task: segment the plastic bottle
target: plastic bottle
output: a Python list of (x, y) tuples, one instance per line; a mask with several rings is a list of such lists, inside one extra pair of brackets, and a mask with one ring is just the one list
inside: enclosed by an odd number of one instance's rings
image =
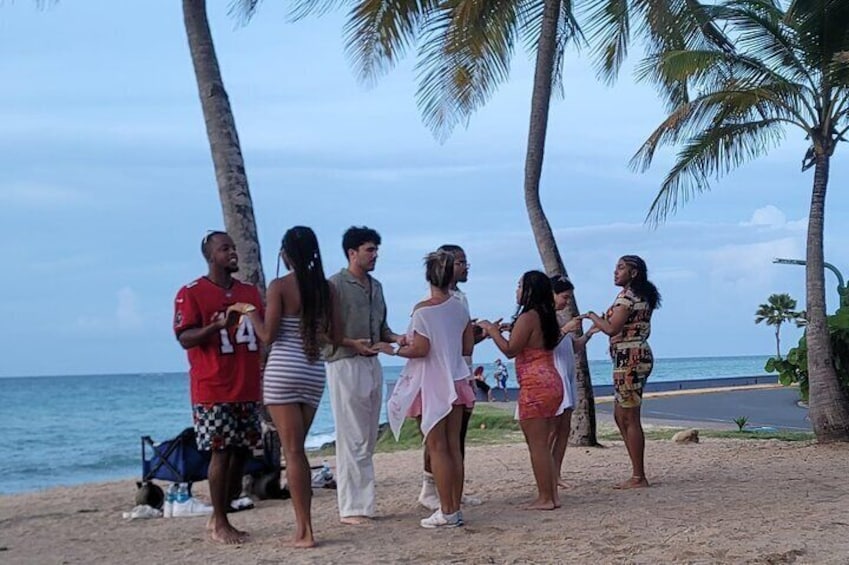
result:
[(328, 464), (326, 459), (323, 459), (322, 476), (322, 477), (325, 481), (329, 481), (333, 478), (331, 470), (329, 464)]
[(177, 497), (177, 484), (172, 483), (167, 487), (165, 499), (163, 506), (163, 517), (168, 518), (173, 517), (173, 507)]
[(188, 501), (191, 496), (189, 492), (188, 485), (187, 483), (180, 483), (177, 487), (176, 494), (176, 498), (175, 502), (180, 503), (184, 503)]

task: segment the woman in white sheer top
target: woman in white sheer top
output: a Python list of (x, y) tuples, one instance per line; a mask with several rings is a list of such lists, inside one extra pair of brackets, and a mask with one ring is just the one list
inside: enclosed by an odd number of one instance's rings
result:
[(467, 309), (460, 299), (453, 296), (449, 289), (453, 276), (454, 256), (447, 252), (434, 252), (425, 257), (426, 278), (430, 285), (431, 297), (417, 304), (413, 312), (407, 336), (407, 344), (397, 350), (397, 355), (407, 358), (407, 363), (388, 403), (390, 425), (397, 438), (405, 416), (417, 418), (431, 457), (433, 473), (439, 495), (441, 507), (431, 517), (420, 520), (423, 528), (455, 527), (463, 525), (460, 503), (464, 476), (463, 461), (460, 448), (460, 435), (464, 408), (474, 402), (472, 389), (464, 378), (470, 375), (468, 366), (462, 356), (471, 354), (474, 339), (472, 326)]

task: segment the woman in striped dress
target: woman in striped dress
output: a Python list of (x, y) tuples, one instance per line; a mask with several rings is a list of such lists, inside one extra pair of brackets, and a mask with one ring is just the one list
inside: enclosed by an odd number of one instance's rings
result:
[(267, 307), (264, 321), (255, 310), (246, 309), (245, 313), (250, 316), (257, 335), (264, 344), (272, 343), (264, 372), (263, 385), (264, 402), (278, 431), (286, 461), (287, 482), (291, 493), (296, 520), (295, 547), (311, 547), (315, 545), (311, 522), (311, 476), (309, 463), (305, 453), (305, 441), (325, 387), (325, 367), (320, 355), (321, 346), (329, 341), (338, 346), (341, 342), (341, 326), (336, 298), (325, 277), (316, 235), (309, 227), (297, 226), (287, 231), (283, 239), (280, 255), (289, 273), (272, 281), (267, 292)]

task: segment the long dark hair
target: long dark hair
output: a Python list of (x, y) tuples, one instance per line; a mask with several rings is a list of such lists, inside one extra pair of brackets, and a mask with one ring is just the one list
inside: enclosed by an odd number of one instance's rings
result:
[(329, 284), (325, 278), (321, 256), (316, 236), (311, 228), (303, 226), (295, 226), (287, 231), (282, 239), (281, 251), (285, 253), (285, 261), (295, 275), (301, 299), (300, 327), (303, 341), (303, 350), (308, 359), (313, 362), (319, 359), (321, 344), (320, 336), (328, 333), (333, 308), (330, 293)]
[(522, 291), (514, 321), (522, 314), (532, 310), (536, 311), (540, 319), (545, 349), (551, 350), (555, 348), (560, 338), (560, 331), (556, 315), (551, 281), (548, 276), (539, 271), (527, 271), (522, 278)]
[(636, 271), (628, 286), (634, 294), (647, 302), (651, 310), (655, 310), (661, 306), (662, 298), (657, 288), (652, 282), (648, 280), (647, 266), (644, 260), (640, 257), (636, 255), (625, 255), (620, 258), (621, 261)]

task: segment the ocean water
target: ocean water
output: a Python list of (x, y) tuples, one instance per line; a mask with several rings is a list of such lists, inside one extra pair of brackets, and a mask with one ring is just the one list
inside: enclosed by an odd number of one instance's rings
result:
[[(38, 490), (50, 487), (141, 476), (141, 457), (140, 436), (147, 435), (158, 441), (172, 438), (191, 425), (188, 378), (185, 373), (139, 374), (0, 378), (0, 493), (5, 494)], [(652, 377), (653, 382), (762, 375), (767, 356), (657, 359)], [(334, 439), (334, 429), (328, 396), (325, 392), (308, 440), (308, 447), (317, 447)], [(611, 366), (610, 361), (590, 361), (593, 384), (610, 384)], [(384, 380), (395, 381), (401, 370), (400, 366), (384, 367)], [(511, 376), (507, 386), (517, 387), (512, 363), (508, 363)], [(492, 364), (482, 363), (492, 385)]]

